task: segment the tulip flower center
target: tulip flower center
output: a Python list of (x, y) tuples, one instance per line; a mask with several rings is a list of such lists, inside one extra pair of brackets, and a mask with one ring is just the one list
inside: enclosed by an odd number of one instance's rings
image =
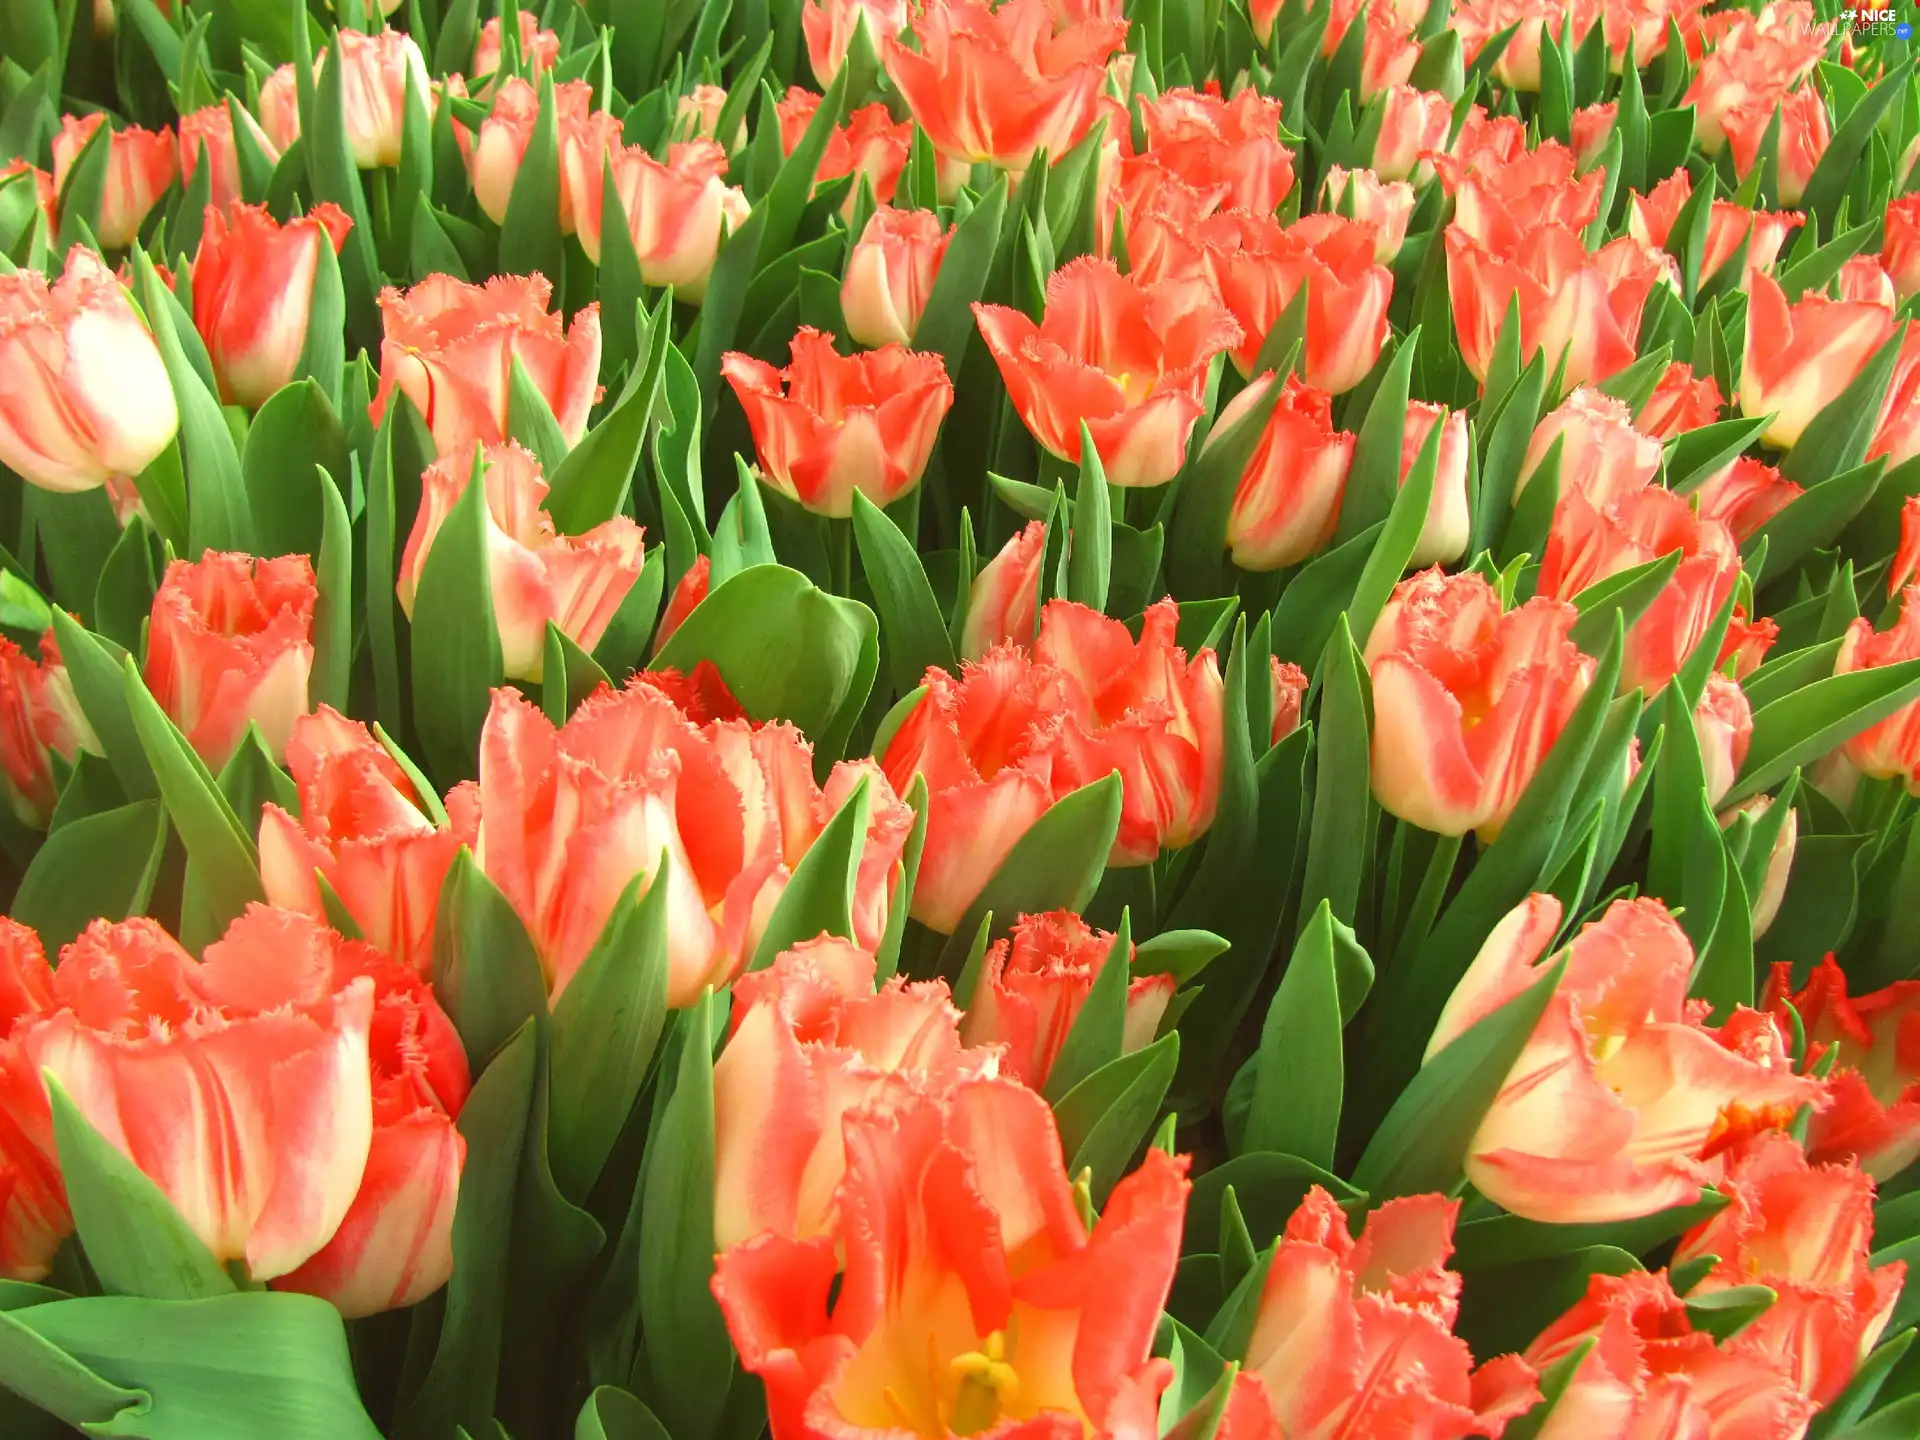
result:
[(995, 1330), (985, 1338), (983, 1348), (956, 1356), (949, 1364), (949, 1374), (959, 1382), (948, 1426), (951, 1433), (961, 1436), (973, 1435), (991, 1428), (999, 1420), (1003, 1403), (1012, 1399), (1018, 1388), (1018, 1375), (1006, 1359), (1005, 1332)]

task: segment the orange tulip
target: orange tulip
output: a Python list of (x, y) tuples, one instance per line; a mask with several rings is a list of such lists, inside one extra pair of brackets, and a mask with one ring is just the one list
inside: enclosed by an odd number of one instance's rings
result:
[(1218, 191), (1220, 208), (1242, 209), (1263, 215), (1273, 213), (1287, 197), (1294, 183), (1294, 154), (1279, 141), (1281, 103), (1248, 86), (1229, 100), (1187, 87), (1175, 87), (1154, 98), (1142, 98), (1141, 115), (1147, 143), (1142, 157), (1199, 191)]
[(1777, 157), (1778, 198), (1787, 205), (1799, 203), (1812, 174), (1832, 139), (1831, 119), (1822, 96), (1810, 83), (1786, 95), (1776, 107), (1772, 96), (1735, 108), (1722, 121), (1737, 175), (1744, 179), (1759, 159), (1760, 151), (1776, 112), (1780, 118)]
[(1525, 243), (1524, 237), (1537, 226), (1550, 225), (1579, 233), (1597, 216), (1605, 176), (1597, 171), (1578, 175), (1575, 154), (1565, 146), (1549, 141), (1498, 168), (1468, 168), (1455, 188), (1455, 227), (1495, 254), (1511, 255)]
[(298, 106), (298, 81), (294, 66), (289, 63), (280, 66), (261, 84), (257, 103), (258, 117), (262, 129), (276, 148), (283, 153), (301, 136), (301, 124)]
[[(171, 130), (149, 131), (134, 125), (111, 131), (96, 239), (107, 250), (123, 249), (133, 245), (149, 212), (172, 184), (178, 171), (177, 143)], [(92, 135), (106, 119), (103, 113), (95, 112), (81, 117), (63, 116), (59, 133), (52, 139), (53, 183), (57, 193), (64, 192), (71, 168)]]
[(1910, 194), (1890, 201), (1885, 212), (1884, 237), (1880, 257), (1883, 266), (1894, 281), (1899, 298), (1903, 301), (1920, 291), (1920, 194)]
[(1369, 170), (1347, 170), (1335, 164), (1329, 167), (1325, 183), (1327, 209), (1338, 211), (1344, 204), (1356, 222), (1372, 226), (1375, 233), (1374, 258), (1383, 264), (1391, 262), (1402, 248), (1415, 200), (1413, 187), (1403, 181), (1383, 181)]
[(1401, 85), (1389, 87), (1384, 93), (1382, 120), (1372, 156), (1372, 169), (1384, 180), (1404, 180), (1414, 176), (1429, 152), (1444, 151), (1451, 128), (1451, 105), (1444, 95)]
[(1717, 671), (1710, 673), (1701, 699), (1693, 711), (1693, 726), (1702, 759), (1708, 805), (1716, 807), (1732, 787), (1744, 763), (1751, 740), (1753, 721), (1752, 708), (1738, 681)]
[(0, 1103), (0, 1278), (34, 1283), (46, 1278), (63, 1243), (74, 1227), (57, 1161), (55, 1139), (40, 1074), (28, 1058), (23, 1040), (33, 1022), (54, 1009), (53, 976), (39, 938), (30, 927), (0, 916)]
[(1888, 574), (1888, 592), (1890, 596), (1897, 594), (1920, 573), (1920, 496), (1911, 496), (1902, 504), (1900, 539)]
[[(697, 305), (702, 299), (723, 238), (745, 222), (751, 210), (742, 190), (725, 184), (726, 152), (713, 141), (696, 140), (670, 146), (666, 165), (639, 146), (618, 147), (608, 153), (614, 179), (615, 216), (624, 221), (640, 261), (641, 279), (651, 286), (673, 286), (677, 296)], [(569, 180), (580, 241), (589, 258), (599, 263), (603, 222), (608, 218), (600, 155), (581, 145), (567, 152), (575, 157), (576, 172)]]
[(1404, 487), (1434, 426), (1442, 427), (1427, 518), (1408, 562), (1413, 567), (1452, 563), (1463, 557), (1470, 539), (1471, 519), (1468, 489), (1470, 444), (1465, 413), (1415, 400), (1409, 402), (1403, 434), (1399, 481)]
[[(529, 78), (536, 80), (558, 62), (560, 55), (560, 37), (554, 32), (540, 28), (538, 15), (531, 10), (517, 10), (518, 47)], [(494, 16), (483, 22), (477, 38), (471, 73), (477, 77), (498, 77), (503, 57), (503, 33), (500, 16)], [(475, 92), (478, 99), (491, 93), (491, 87)]]
[(1837, 300), (1811, 293), (1790, 305), (1778, 284), (1765, 274), (1751, 275), (1744, 356), (1737, 393), (1742, 412), (1750, 418), (1773, 416), (1760, 438), (1776, 448), (1790, 449), (1816, 415), (1837, 396), (1895, 331), (1891, 308), (1871, 301)]
[[(1746, 269), (1770, 273), (1789, 234), (1804, 222), (1798, 213), (1755, 211), (1727, 200), (1715, 200), (1711, 207), (1708, 230), (1701, 258), (1699, 278), (1702, 285), (1730, 261), (1743, 242), (1747, 245)], [(1666, 246), (1673, 226), (1692, 193), (1691, 175), (1682, 168), (1643, 195), (1633, 195), (1629, 207), (1629, 232), (1634, 238), (1653, 246)]]
[(663, 649), (672, 635), (709, 593), (711, 573), (711, 561), (709, 555), (699, 555), (681, 576), (668, 600), (654, 634), (652, 652), (656, 655)]
[(1636, 427), (1626, 404), (1600, 391), (1583, 386), (1574, 390), (1558, 408), (1544, 417), (1535, 428), (1517, 478), (1514, 495), (1516, 504), (1554, 443), (1560, 444), (1559, 481), (1562, 496), (1578, 491), (1600, 508), (1645, 488), (1659, 473), (1662, 457), (1660, 443)]
[(0, 794), (19, 821), (31, 829), (45, 830), (59, 798), (51, 758), (56, 753), (69, 766), (77, 762), (81, 749), (101, 753), (102, 747), (80, 707), (51, 630), (41, 637), (37, 662), (10, 639), (0, 635)]
[(1272, 700), (1272, 717), (1269, 744), (1277, 744), (1299, 726), (1304, 696), (1309, 684), (1309, 678), (1299, 666), (1280, 660), (1278, 656), (1269, 656), (1269, 663)]
[(1738, 457), (1706, 479), (1692, 493), (1701, 519), (1723, 522), (1738, 542), (1744, 542), (1803, 493), (1802, 487), (1784, 477), (1778, 468), (1748, 456)]
[(841, 295), (848, 334), (856, 343), (873, 349), (890, 344), (909, 345), (935, 284), (951, 235), (934, 212), (922, 210), (896, 210), (884, 205), (874, 211), (849, 255)]
[(1579, 168), (1584, 171), (1589, 170), (1602, 158), (1616, 128), (1618, 107), (1616, 101), (1587, 105), (1574, 113), (1571, 123), (1572, 148)]
[[(209, 205), (223, 208), (242, 199), (238, 157), (232, 119), (227, 106), (222, 102), (181, 116), (178, 127), (180, 177), (183, 188), (192, 184), (203, 146), (211, 165)], [(278, 161), (281, 151), (246, 111), (238, 110), (241, 121), (249, 130), (253, 141), (268, 161)]]
[(1015, 534), (974, 578), (970, 588), (960, 650), (963, 661), (980, 661), (996, 646), (1009, 641), (1028, 646), (1035, 638), (1041, 567), (1045, 551), (1046, 527), (1042, 521), (1031, 521)]
[(1808, 76), (1828, 47), (1831, 24), (1817, 22), (1811, 5), (1773, 4), (1761, 14), (1725, 12), (1714, 18), (1718, 33), (1693, 73), (1693, 80), (1679, 103), (1695, 108), (1695, 133), (1703, 152), (1716, 157), (1728, 138), (1727, 122), (1731, 113), (1744, 107), (1763, 107), (1768, 117), (1790, 89)]
[(256, 408), (296, 377), (307, 339), (322, 244), (338, 250), (353, 222), (336, 206), (323, 202), (306, 215), (278, 225), (263, 206), (236, 205), (208, 210), (192, 270), (193, 320), (206, 348), (224, 400)]
[(896, 36), (908, 24), (909, 12), (908, 0), (809, 0), (799, 12), (812, 73), (823, 88), (831, 86), (843, 63), (858, 25), (864, 20), (870, 42), (878, 49), (882, 41)]
[[(1330, 397), (1289, 377), (1240, 478), (1228, 518), (1225, 540), (1237, 567), (1254, 571), (1270, 571), (1297, 564), (1326, 546), (1336, 531), (1355, 442), (1353, 435), (1333, 430)], [(1269, 374), (1258, 378), (1222, 410), (1208, 441), (1225, 432), (1260, 404), (1276, 378)]]
[[(466, 158), (475, 196), (483, 212), (498, 225), (505, 222), (515, 181), (539, 118), (540, 92), (525, 80), (510, 76), (494, 91), (492, 112), (483, 122)], [(570, 81), (554, 86), (555, 129), (560, 154), (558, 216), (561, 234), (575, 234), (579, 229), (583, 190), (598, 200), (603, 158), (621, 145), (621, 124), (607, 111), (592, 112), (592, 88), (586, 81)]]
[(424, 57), (414, 39), (403, 32), (385, 29), (371, 35), (345, 28), (335, 32), (342, 83), (342, 116), (350, 154), (359, 169), (391, 168), (400, 165), (408, 76), (431, 111), (434, 95)]
[(1691, 366), (1683, 362), (1673, 362), (1666, 370), (1634, 422), (1637, 429), (1658, 440), (1669, 440), (1687, 431), (1715, 423), (1726, 403), (1712, 375), (1694, 377)]
[[(1844, 754), (1852, 764), (1874, 779), (1902, 779), (1911, 793), (1920, 794), (1920, 701), (1914, 701), (1853, 735), (1844, 744)], [(1920, 586), (1909, 585), (1901, 594), (1901, 611), (1892, 628), (1876, 634), (1872, 621), (1864, 617), (1852, 621), (1835, 661), (1836, 675), (1881, 667), (1920, 657)]]
[(1465, 60), (1472, 64), (1493, 37), (1512, 27), (1515, 31), (1491, 67), (1491, 76), (1507, 90), (1536, 93), (1541, 89), (1540, 48), (1548, 30), (1557, 31), (1570, 22), (1567, 7), (1552, 0), (1465, 0), (1453, 13), (1451, 25), (1461, 36)]

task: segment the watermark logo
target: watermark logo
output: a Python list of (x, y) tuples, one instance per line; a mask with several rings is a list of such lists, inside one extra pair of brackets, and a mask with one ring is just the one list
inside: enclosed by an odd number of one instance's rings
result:
[(1904, 40), (1912, 38), (1913, 28), (1911, 23), (1900, 19), (1896, 10), (1888, 8), (1845, 9), (1840, 12), (1840, 23), (1855, 36), (1891, 36)]

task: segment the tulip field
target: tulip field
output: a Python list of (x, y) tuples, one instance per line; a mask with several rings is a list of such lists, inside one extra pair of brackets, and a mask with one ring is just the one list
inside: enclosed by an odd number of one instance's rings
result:
[(0, 0), (0, 1440), (1920, 1440), (1920, 12), (1776, 0)]

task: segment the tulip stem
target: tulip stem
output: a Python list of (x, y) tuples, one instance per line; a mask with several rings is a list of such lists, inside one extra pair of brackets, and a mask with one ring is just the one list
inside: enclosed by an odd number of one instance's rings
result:
[(851, 594), (852, 542), (851, 518), (828, 518), (828, 532), (829, 588), (835, 594), (844, 596)]

